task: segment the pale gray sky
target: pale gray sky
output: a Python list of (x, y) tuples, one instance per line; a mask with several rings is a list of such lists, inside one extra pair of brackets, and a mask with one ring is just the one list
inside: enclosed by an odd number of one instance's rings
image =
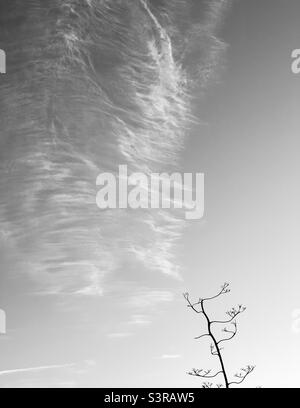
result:
[[(40, 8), (38, 20), (20, 5), (16, 12), (13, 1), (2, 2), (0, 9), (0, 46), (8, 52), (8, 74), (0, 76), (1, 99), (0, 106), (0, 307), (7, 312), (7, 336), (0, 337), (0, 386), (186, 387), (199, 385), (199, 380), (185, 375), (193, 367), (214, 368), (207, 341), (196, 342), (193, 337), (200, 334), (203, 326), (186, 308), (181, 292), (188, 291), (195, 297), (213, 295), (224, 281), (231, 282), (232, 292), (211, 305), (211, 311), (222, 317), (222, 311), (237, 303), (244, 303), (248, 310), (241, 316), (238, 337), (226, 345), (225, 360), (233, 374), (245, 364), (257, 365), (245, 386), (283, 387), (300, 385), (300, 334), (293, 330), (293, 313), (300, 309), (299, 200), (299, 106), (300, 76), (291, 73), (291, 51), (300, 47), (299, 0), (239, 0), (232, 3), (214, 0), (208, 12), (200, 1), (191, 1), (191, 10), (176, 1), (168, 8), (169, 18), (163, 16), (164, 1), (148, 1), (152, 11), (137, 1), (133, 7), (123, 0), (109, 26), (99, 23), (89, 45), (67, 28), (69, 14), (74, 17), (79, 10), (64, 10), (56, 40), (49, 44), (56, 14)], [(102, 170), (115, 170), (117, 165), (126, 163), (138, 171), (178, 169), (187, 172), (205, 173), (205, 215), (202, 220), (186, 222), (172, 213), (118, 210), (103, 213), (95, 206), (96, 176)], [(80, 13), (84, 30), (99, 22), (87, 1)], [(72, 64), (71, 58), (90, 55), (95, 72), (91, 73), (89, 66)], [(8, 32), (14, 27), (11, 18), (23, 20), (9, 37)], [(195, 81), (190, 88), (181, 89), (183, 79)], [(50, 66), (59, 72), (58, 79), (46, 69)], [(188, 119), (192, 113), (199, 123), (190, 124)], [(134, 28), (129, 24), (138, 18), (139, 24)], [(70, 73), (63, 73), (64, 63)], [(40, 53), (45, 64), (39, 64)], [(151, 54), (142, 58), (144, 50)]]

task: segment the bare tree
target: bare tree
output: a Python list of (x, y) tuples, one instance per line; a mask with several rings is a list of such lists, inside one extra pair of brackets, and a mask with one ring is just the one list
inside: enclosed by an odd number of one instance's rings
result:
[[(228, 374), (224, 362), (221, 344), (234, 338), (238, 331), (236, 319), (239, 314), (243, 313), (247, 309), (242, 305), (238, 305), (237, 309), (234, 307), (226, 312), (228, 318), (224, 320), (211, 320), (206, 310), (206, 306), (205, 302), (215, 299), (230, 292), (229, 283), (225, 283), (221, 286), (221, 290), (214, 296), (207, 298), (201, 298), (195, 303), (190, 300), (189, 293), (184, 293), (184, 297), (187, 302), (187, 306), (192, 309), (195, 313), (203, 315), (205, 321), (207, 325), (207, 333), (198, 336), (194, 339), (201, 339), (208, 336), (212, 342), (210, 346), (210, 353), (218, 358), (220, 365), (220, 370), (214, 374), (211, 370), (198, 369), (194, 368), (187, 374), (207, 380), (215, 378), (220, 375), (222, 375), (224, 380), (224, 384), (216, 384), (217, 389), (222, 387), (228, 388), (233, 384), (237, 385), (242, 383), (246, 378), (253, 371), (255, 367), (251, 365), (249, 365), (241, 369), (241, 371), (235, 374), (236, 381), (229, 381)], [(218, 340), (213, 331), (213, 325), (225, 325), (222, 332), (226, 333), (225, 337)], [(211, 388), (215, 385), (210, 382), (204, 382), (202, 386), (204, 388)], [(230, 324), (230, 328), (225, 326)]]

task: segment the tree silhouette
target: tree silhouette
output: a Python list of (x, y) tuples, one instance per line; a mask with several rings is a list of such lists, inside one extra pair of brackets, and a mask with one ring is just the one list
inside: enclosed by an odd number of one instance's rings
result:
[[(225, 313), (229, 317), (225, 320), (211, 320), (205, 308), (205, 302), (215, 299), (230, 292), (229, 283), (225, 283), (221, 286), (221, 290), (214, 296), (207, 298), (201, 298), (196, 302), (194, 303), (190, 300), (189, 293), (184, 293), (183, 295), (187, 302), (187, 306), (192, 309), (195, 313), (203, 315), (205, 321), (207, 325), (207, 332), (195, 338), (196, 339), (200, 339), (208, 336), (212, 341), (210, 348), (210, 353), (218, 358), (220, 365), (220, 370), (214, 374), (211, 370), (198, 369), (193, 368), (189, 375), (199, 377), (206, 380), (213, 379), (222, 373), (224, 380), (224, 384), (216, 384), (217, 389), (222, 387), (228, 388), (233, 384), (237, 385), (242, 383), (250, 373), (254, 370), (255, 366), (249, 365), (242, 369), (234, 375), (236, 379), (234, 382), (229, 380), (222, 353), (223, 348), (219, 345), (234, 338), (238, 331), (236, 319), (239, 314), (243, 313), (247, 309), (242, 305), (238, 305), (237, 309), (234, 307)], [(213, 331), (213, 326), (216, 324), (224, 325), (223, 331), (227, 336), (218, 340)], [(210, 382), (204, 382), (202, 385), (203, 388), (211, 388), (215, 385)], [(226, 325), (230, 325), (230, 330)]]

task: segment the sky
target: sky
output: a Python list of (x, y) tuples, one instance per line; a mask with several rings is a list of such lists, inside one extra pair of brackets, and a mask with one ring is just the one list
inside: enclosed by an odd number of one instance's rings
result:
[[(187, 375), (191, 368), (218, 368), (206, 340), (193, 340), (204, 331), (203, 321), (187, 309), (182, 293), (188, 291), (195, 299), (215, 294), (224, 281), (230, 283), (232, 291), (209, 305), (209, 312), (221, 318), (231, 306), (242, 303), (248, 308), (239, 318), (238, 336), (225, 346), (224, 359), (232, 375), (247, 364), (256, 365), (255, 371), (247, 378), (246, 387), (298, 387), (300, 382), (299, 362), (300, 356), (299, 245), (299, 128), (298, 101), (300, 76), (291, 72), (291, 51), (300, 47), (299, 17), (300, 5), (297, 0), (253, 0), (196, 2), (176, 1), (170, 5), (163, 1), (146, 2), (99, 2), (86, 1), (80, 10), (69, 0), (64, 8), (37, 5), (37, 15), (15, 1), (0, 6), (0, 47), (7, 52), (7, 74), (0, 76), (1, 99), (0, 108), (0, 306), (7, 314), (7, 334), (0, 337), (0, 387), (201, 387), (201, 380)], [(205, 214), (201, 220), (186, 221), (175, 211), (116, 209), (102, 212), (95, 205), (96, 177), (102, 171), (116, 171), (118, 164), (127, 164), (133, 172), (177, 171), (205, 174)], [(13, 36), (7, 34), (17, 21)]]

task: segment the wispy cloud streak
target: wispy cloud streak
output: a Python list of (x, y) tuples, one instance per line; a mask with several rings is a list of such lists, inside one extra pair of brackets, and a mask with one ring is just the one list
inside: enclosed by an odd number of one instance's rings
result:
[(35, 372), (43, 371), (48, 370), (59, 369), (75, 367), (75, 364), (67, 364), (65, 365), (54, 365), (35, 367), (23, 368), (11, 370), (8, 370), (0, 371), (0, 376), (4, 376), (8, 375), (19, 374)]
[[(196, 87), (203, 88), (212, 77), (225, 45), (215, 35), (229, 2), (224, 0), (205, 2), (189, 0), (138, 0), (106, 1), (86, 0), (79, 2), (74, 0), (42, 2), (36, 0), (26, 4), (11, 0), (1, 16), (1, 38), (7, 45), (9, 76), (1, 80), (0, 89), (3, 102), (0, 106), (0, 229), (5, 232), (4, 244), (14, 252), (15, 269), (29, 276), (34, 284), (34, 290), (40, 293), (95, 296), (103, 295), (111, 274), (123, 273), (123, 264), (129, 270), (138, 268), (157, 271), (176, 279), (182, 278), (175, 250), (185, 225), (180, 214), (167, 211), (128, 211), (124, 210), (100, 211), (95, 204), (96, 189), (95, 180), (101, 171), (117, 171), (118, 164), (127, 164), (132, 171), (155, 172), (180, 170), (180, 154), (184, 147), (193, 116), (192, 92)], [(26, 25), (10, 24), (19, 18), (25, 18)], [(155, 298), (149, 287), (149, 301)]]

